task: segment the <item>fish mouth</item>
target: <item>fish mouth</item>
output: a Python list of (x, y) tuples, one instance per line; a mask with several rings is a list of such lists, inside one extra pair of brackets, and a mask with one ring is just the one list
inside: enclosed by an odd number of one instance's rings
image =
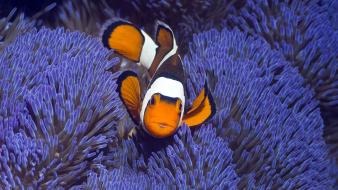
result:
[(172, 128), (172, 127), (167, 125), (161, 124), (159, 124), (159, 127), (162, 128), (167, 128), (168, 127)]
[(160, 128), (175, 128), (173, 126), (166, 123), (164, 123), (156, 122)]

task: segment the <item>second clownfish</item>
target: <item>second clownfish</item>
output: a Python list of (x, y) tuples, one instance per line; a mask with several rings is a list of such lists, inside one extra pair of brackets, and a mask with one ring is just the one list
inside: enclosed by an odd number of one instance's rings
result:
[(141, 92), (141, 87), (139, 79), (136, 73), (132, 71), (124, 71), (119, 77), (117, 81), (118, 86), (117, 91), (128, 112), (135, 124), (141, 125), (147, 133), (156, 138), (163, 138), (172, 135), (178, 128), (181, 124), (185, 123), (190, 127), (194, 127), (200, 125), (212, 117), (215, 113), (215, 104), (206, 84), (199, 94), (193, 102), (189, 109), (185, 110), (186, 97), (185, 96), (185, 77), (181, 58), (177, 52), (178, 48), (174, 36), (173, 32), (170, 27), (162, 22), (157, 22), (155, 38), (155, 43), (151, 37), (142, 30), (131, 23), (123, 20), (119, 20), (110, 24), (104, 31), (102, 37), (102, 42), (106, 48), (113, 49), (122, 56), (143, 66), (148, 70), (151, 80), (142, 101)]

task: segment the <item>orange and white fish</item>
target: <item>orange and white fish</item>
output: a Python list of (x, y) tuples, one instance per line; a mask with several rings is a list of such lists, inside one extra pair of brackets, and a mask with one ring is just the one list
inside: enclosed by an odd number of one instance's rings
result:
[(128, 112), (135, 124), (141, 125), (147, 133), (156, 138), (163, 138), (172, 135), (182, 123), (186, 123), (190, 127), (198, 126), (212, 117), (216, 111), (214, 102), (211, 94), (206, 84), (187, 111), (184, 110), (186, 101), (185, 92), (185, 77), (181, 58), (177, 52), (178, 48), (174, 37), (174, 33), (169, 26), (162, 22), (158, 21), (156, 26), (155, 43), (148, 34), (128, 21), (119, 20), (112, 23), (104, 30), (102, 37), (102, 41), (105, 47), (112, 49), (126, 58), (135, 62), (145, 67), (148, 70), (151, 80), (142, 101), (141, 98), (141, 87), (139, 79), (136, 73), (132, 71), (124, 71), (119, 77), (117, 81), (118, 86), (117, 91)]

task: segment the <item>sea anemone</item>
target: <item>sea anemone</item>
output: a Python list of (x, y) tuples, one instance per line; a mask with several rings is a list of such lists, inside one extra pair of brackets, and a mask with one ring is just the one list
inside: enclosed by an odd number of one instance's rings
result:
[(237, 30), (230, 31), (225, 28), (221, 33), (214, 30), (194, 36), (193, 41), (190, 45), (190, 53), (183, 59), (186, 67), (186, 72), (189, 77), (188, 84), (191, 100), (196, 96), (195, 89), (201, 89), (203, 83), (207, 80), (216, 102), (218, 112), (212, 122), (217, 131), (217, 135), (229, 142), (229, 146), (233, 151), (233, 162), (235, 166), (235, 170), (240, 179), (237, 189), (250, 188), (276, 189), (283, 188), (304, 188), (331, 189), (334, 183), (332, 167), (323, 137), (323, 124), (318, 107), (318, 101), (314, 98), (314, 94), (309, 86), (306, 86), (302, 77), (284, 58), (278, 51), (272, 50), (269, 45), (263, 39), (255, 39)]
[(143, 174), (138, 174), (134, 171), (129, 168), (122, 167), (122, 168), (108, 170), (102, 166), (103, 167), (98, 169), (98, 172), (90, 171), (88, 175), (88, 178), (86, 182), (80, 185), (72, 187), (71, 190), (82, 189), (132, 189), (136, 190), (149, 189), (165, 189), (165, 186), (149, 179), (149, 177)]
[[(116, 176), (123, 176), (116, 180), (118, 185), (130, 178), (134, 179), (131, 185), (145, 188), (156, 188), (154, 184), (147, 186), (153, 182), (163, 188), (193, 188), (250, 189), (282, 189), (286, 188), (297, 189), (334, 189), (334, 168), (328, 156), (328, 150), (323, 138), (323, 124), (318, 107), (318, 103), (310, 86), (303, 87), (304, 81), (300, 74), (290, 65), (278, 51), (271, 50), (268, 44), (261, 39), (255, 39), (237, 30), (230, 31), (225, 28), (221, 33), (214, 30), (196, 35), (190, 46), (191, 52), (184, 58), (191, 102), (206, 80), (215, 99), (218, 111), (214, 119), (192, 131), (183, 124), (174, 136), (172, 141), (157, 150), (149, 151), (155, 143), (137, 140), (133, 141), (124, 140), (125, 148), (125, 156), (129, 155), (124, 163), (127, 168), (127, 175), (121, 175), (119, 170), (100, 170), (89, 177), (82, 187), (102, 187), (96, 184), (111, 185)], [(145, 187), (143, 182), (149, 180)]]
[(334, 35), (327, 18), (323, 7), (317, 6), (316, 2), (300, 2), (296, 1), (290, 2), (276, 2), (278, 1), (269, 2), (258, 0), (250, 0), (241, 10), (239, 14), (231, 17), (230, 22), (233, 26), (238, 26), (243, 31), (253, 36), (262, 37), (265, 41), (269, 43), (270, 47), (277, 50), (283, 54), (285, 58), (293, 67), (297, 68), (307, 84), (310, 84), (315, 91), (317, 100), (320, 100), (321, 106), (325, 108), (329, 107), (333, 108), (337, 106), (337, 72), (337, 60), (335, 55), (337, 54), (336, 46), (338, 38)]
[[(332, 26), (335, 30), (337, 32), (338, 30), (338, 1), (334, 0), (327, 0), (329, 1), (325, 1), (325, 3), (328, 15), (329, 20)], [(338, 35), (338, 34), (335, 34), (337, 35)]]
[(277, 1), (249, 0), (245, 6), (236, 15), (232, 15), (228, 21), (230, 25), (238, 27), (243, 31), (254, 37), (261, 37), (269, 44), (272, 49), (275, 49), (282, 53), (291, 66), (297, 68), (304, 79), (305, 83), (311, 86), (315, 93), (315, 97), (320, 103), (321, 114), (325, 124), (324, 133), (325, 138), (330, 147), (333, 158), (338, 158), (338, 121), (336, 116), (338, 113), (338, 61), (337, 57), (338, 51), (338, 36), (334, 29), (335, 24), (331, 22), (335, 19), (332, 11), (334, 8), (334, 2), (321, 3), (316, 1)]
[(73, 33), (60, 29), (53, 31), (46, 29), (38, 31), (34, 30), (18, 37), (15, 41), (5, 48), (0, 56), (1, 69), (0, 73), (1, 109), (0, 141), (2, 145), (0, 151), (1, 158), (0, 165), (0, 186), (10, 189), (15, 187), (30, 188), (50, 188), (61, 187), (68, 188), (82, 178), (86, 177), (91, 165), (96, 162), (95, 158), (103, 154), (103, 149), (116, 142), (117, 132), (115, 127), (122, 116), (119, 108), (121, 105), (117, 100), (115, 79), (116, 75), (112, 74), (110, 70), (118, 62), (117, 58), (111, 58), (113, 54), (101, 46), (99, 41), (83, 34), (77, 32)]
[(119, 12), (117, 9), (116, 11), (111, 8), (109, 3), (104, 0), (96, 1), (95, 2), (87, 0), (79, 0), (77, 1), (64, 1), (60, 2), (56, 8), (48, 14), (48, 16), (42, 19), (44, 24), (49, 27), (53, 28), (60, 27), (64, 27), (72, 31), (80, 31), (94, 36), (98, 36), (101, 32), (103, 23), (108, 20), (119, 16)]
[(23, 13), (22, 13), (17, 16), (14, 15), (17, 11), (17, 9), (15, 8), (11, 10), (11, 12), (7, 15), (9, 16), (0, 19), (0, 51), (7, 45), (17, 37), (15, 36), (17, 36), (26, 32), (33, 29), (34, 25), (34, 22), (29, 20), (25, 17)]
[(239, 178), (235, 171), (235, 166), (232, 162), (233, 154), (226, 141), (223, 139), (216, 136), (216, 130), (212, 125), (204, 126), (193, 135), (187, 126), (183, 125), (173, 139), (175, 141), (164, 150), (155, 153), (149, 158), (148, 169), (147, 173), (157, 181), (164, 184), (168, 187), (182, 189), (236, 189)]
[[(105, 49), (97, 38), (86, 34), (62, 29), (51, 30), (44, 28), (36, 31), (25, 19), (10, 21), (15, 11), (0, 22), (0, 140), (0, 187), (7, 189), (19, 188), (24, 189), (176, 189), (335, 189), (335, 182), (338, 170), (334, 161), (337, 150), (337, 84), (337, 39), (335, 26), (332, 22), (333, 15), (328, 6), (332, 1), (321, 3), (317, 1), (265, 1), (261, 0), (235, 1), (197, 1), (189, 7), (191, 2), (166, 0), (162, 1), (143, 0), (125, 1), (123, 5), (102, 1), (95, 5), (87, 0), (76, 2), (64, 1), (56, 13), (59, 22), (50, 21), (50, 26), (66, 25), (70, 30), (81, 30), (94, 35), (98, 34), (99, 26), (109, 14), (112, 18), (117, 12), (149, 31), (155, 19), (163, 20), (173, 27), (177, 35), (178, 43), (183, 49), (183, 62), (187, 79), (187, 103), (191, 104), (206, 82), (218, 109), (213, 118), (196, 128), (188, 128), (184, 123), (174, 135), (165, 139), (153, 139), (139, 128), (129, 138), (128, 133), (134, 126), (116, 92), (116, 79), (119, 74), (120, 61), (113, 51)], [(103, 11), (91, 16), (91, 12), (98, 12)]]

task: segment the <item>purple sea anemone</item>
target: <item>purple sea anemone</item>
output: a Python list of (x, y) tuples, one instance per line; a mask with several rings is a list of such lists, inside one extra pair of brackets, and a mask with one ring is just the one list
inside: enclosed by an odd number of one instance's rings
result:
[(0, 19), (0, 51), (13, 40), (14, 40), (17, 35), (22, 34), (28, 31), (33, 29), (34, 23), (34, 21), (30, 21), (24, 17), (24, 14), (20, 14), (19, 16), (15, 16), (16, 10), (17, 9), (12, 9), (8, 16)]
[[(338, 30), (338, 1), (334, 0), (327, 0), (329, 1), (325, 1), (325, 3), (328, 15), (329, 20), (332, 25), (332, 26), (336, 31), (337, 32)], [(338, 35), (338, 34), (335, 34), (337, 35)]]
[(123, 5), (106, 0), (95, 4), (85, 0), (79, 2), (63, 1), (56, 11), (58, 18), (49, 20), (49, 26), (63, 25), (72, 30), (81, 30), (94, 35), (98, 34), (99, 26), (107, 17), (119, 14), (150, 31), (156, 19), (163, 20), (173, 27), (180, 45), (187, 79), (187, 103), (191, 104), (206, 81), (217, 107), (217, 112), (213, 118), (201, 126), (191, 129), (184, 125), (171, 137), (159, 140), (149, 137), (140, 129), (130, 138), (128, 134), (133, 125), (116, 92), (116, 79), (119, 74), (119, 59), (114, 52), (105, 49), (99, 40), (86, 34), (62, 29), (33, 29), (33, 23), (20, 16), (13, 20), (15, 10), (0, 22), (0, 189), (184, 189), (336, 189), (338, 172), (337, 161), (338, 98), (337, 30), (335, 22), (334, 1), (267, 1), (263, 0), (229, 1), (216, 0), (208, 2), (197, 1), (189, 7), (191, 2), (166, 0), (160, 1), (144, 0), (124, 1)]
[(112, 2), (108, 3), (104, 0), (97, 1), (81, 0), (76, 1), (61, 1), (58, 6), (54, 10), (50, 11), (47, 17), (41, 18), (46, 25), (53, 28), (64, 27), (72, 31), (80, 31), (90, 35), (99, 36), (103, 23), (108, 20), (115, 17), (119, 17), (119, 10), (115, 11), (110, 7)]
[(149, 159), (148, 168), (147, 173), (157, 181), (164, 184), (168, 187), (175, 187), (179, 189), (236, 189), (239, 178), (235, 170), (235, 165), (232, 163), (233, 153), (229, 147), (228, 142), (221, 138), (217, 137), (215, 128), (211, 125), (207, 126), (204, 126), (193, 135), (191, 134), (190, 129), (186, 126), (182, 126), (178, 133), (174, 138), (174, 143), (165, 149), (154, 154)]
[[(296, 69), (292, 68), (279, 52), (270, 49), (269, 45), (262, 40), (249, 37), (237, 30), (229, 31), (225, 29), (221, 32), (214, 30), (194, 36), (194, 40), (190, 45), (190, 52), (184, 59), (186, 71), (189, 76), (189, 92), (194, 92), (194, 89), (200, 89), (206, 78), (215, 98), (218, 112), (212, 122), (217, 131), (217, 135), (228, 141), (230, 147), (233, 151), (233, 163), (235, 163), (236, 173), (241, 178), (237, 189), (250, 188), (276, 189), (289, 187), (297, 189), (301, 188), (305, 189), (312, 188), (325, 189), (332, 188), (333, 180), (330, 162), (328, 158), (328, 151), (323, 138), (323, 124), (318, 107), (318, 102), (314, 98), (314, 94), (310, 88), (304, 85), (304, 80), (298, 73)], [(192, 93), (191, 98), (195, 97), (197, 93)]]
[[(131, 175), (134, 180), (132, 185), (142, 186), (144, 181), (157, 182), (149, 187), (155, 188), (155, 184), (159, 185), (163, 188), (199, 188), (206, 189), (210, 188), (231, 189), (282, 189), (286, 188), (297, 189), (334, 189), (334, 175), (336, 171), (328, 155), (328, 150), (323, 137), (323, 124), (318, 106), (319, 102), (315, 98), (311, 86), (304, 86), (304, 80), (297, 70), (291, 66), (278, 51), (271, 50), (268, 44), (261, 39), (255, 39), (237, 30), (230, 31), (225, 28), (221, 33), (214, 30), (196, 35), (190, 46), (190, 52), (184, 59), (190, 95), (192, 101), (206, 79), (216, 101), (218, 111), (215, 118), (208, 123), (192, 131), (183, 125), (169, 144), (151, 152), (146, 151), (154, 145), (137, 139), (133, 142), (129, 140), (124, 149), (128, 156), (124, 167), (133, 168), (134, 173), (124, 176), (125, 181)], [(114, 179), (114, 175), (122, 176), (104, 170), (92, 175), (83, 186), (98, 187), (97, 184), (111, 184), (108, 179)], [(143, 176), (138, 178), (134, 176)]]
[(44, 188), (69, 187), (80, 179), (87, 176), (87, 171), (98, 155), (102, 154), (103, 149), (109, 144), (113, 144), (116, 138), (116, 123), (121, 118), (120, 107), (115, 90), (115, 75), (108, 71), (119, 61), (115, 58), (111, 59), (111, 53), (103, 48), (99, 41), (80, 33), (72, 33), (59, 29), (55, 31), (43, 29), (39, 31), (33, 31), (20, 36), (11, 44), (5, 48), (0, 56), (1, 69), (0, 74), (1, 108), (0, 140), (1, 144), (0, 155), (0, 186), (8, 188), (20, 187), (27, 188)]
[(228, 20), (231, 26), (236, 27), (252, 36), (263, 39), (269, 44), (272, 49), (279, 50), (292, 67), (296, 68), (304, 79), (305, 85), (310, 85), (315, 93), (314, 97), (318, 100), (325, 126), (324, 131), (325, 138), (330, 147), (333, 158), (338, 158), (337, 144), (338, 140), (338, 122), (337, 118), (338, 112), (338, 61), (337, 57), (338, 51), (338, 36), (334, 29), (335, 25), (332, 21), (334, 18), (332, 11), (335, 7), (333, 2), (320, 3), (319, 1), (277, 1), (249, 0), (243, 8)]
[(271, 48), (275, 49), (282, 53), (287, 61), (294, 67), (298, 69), (304, 80), (308, 84), (315, 90), (317, 99), (320, 100), (321, 106), (325, 108), (332, 107), (333, 110), (337, 105), (336, 93), (338, 93), (337, 86), (337, 59), (335, 55), (337, 54), (336, 46), (338, 38), (334, 33), (329, 23), (323, 7), (318, 6), (315, 2), (310, 1), (305, 3), (296, 1), (290, 2), (269, 2), (258, 0), (250, 0), (240, 12), (238, 16), (232, 16), (230, 20), (233, 24), (233, 26), (237, 26), (242, 30), (255, 37), (262, 37), (269, 44)]

